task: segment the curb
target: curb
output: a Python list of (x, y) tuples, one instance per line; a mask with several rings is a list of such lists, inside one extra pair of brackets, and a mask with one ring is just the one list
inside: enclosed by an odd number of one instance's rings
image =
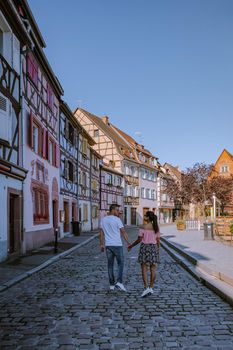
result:
[[(208, 288), (214, 292), (224, 300), (232, 306), (233, 306), (233, 289), (231, 285), (221, 280), (215, 276), (208, 274), (208, 272), (203, 270), (202, 268), (197, 265), (197, 259), (195, 264), (194, 258), (185, 253), (180, 249), (172, 244), (172, 243), (161, 237), (161, 245), (166, 252), (178, 263), (196, 279)], [(186, 258), (188, 255), (189, 259)]]
[(98, 237), (99, 234), (94, 234), (94, 235), (83, 242), (74, 246), (67, 250), (63, 252), (58, 254), (55, 256), (50, 258), (40, 265), (26, 272), (22, 273), (8, 281), (2, 284), (0, 284), (0, 293), (2, 292), (25, 279), (40, 271), (44, 269), (50, 265), (56, 262), (62, 258), (70, 254), (74, 251), (78, 249), (87, 244), (93, 240)]

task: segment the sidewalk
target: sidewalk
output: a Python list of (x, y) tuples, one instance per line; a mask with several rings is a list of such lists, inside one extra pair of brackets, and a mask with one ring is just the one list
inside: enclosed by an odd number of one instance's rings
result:
[(28, 255), (17, 257), (17, 258), (0, 263), (0, 292), (6, 289), (36, 272), (42, 269), (70, 253), (74, 250), (84, 245), (89, 242), (93, 239), (97, 237), (99, 231), (94, 231), (90, 232), (85, 232), (78, 236), (65, 237), (58, 241), (58, 252), (54, 254), (54, 243), (52, 242), (42, 247), (32, 251)]
[(177, 254), (188, 262), (187, 264), (188, 270), (190, 267), (190, 272), (194, 274), (201, 279), (213, 284), (216, 288), (218, 288), (233, 300), (233, 247), (226, 245), (214, 240), (204, 240), (204, 234), (203, 230), (199, 231), (193, 230), (178, 231), (175, 225), (161, 226), (161, 241), (165, 249), (169, 251), (175, 256)]

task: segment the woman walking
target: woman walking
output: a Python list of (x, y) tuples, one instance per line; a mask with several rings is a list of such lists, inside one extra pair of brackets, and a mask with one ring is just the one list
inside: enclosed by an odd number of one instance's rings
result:
[[(141, 296), (144, 297), (148, 295), (153, 293), (153, 289), (156, 277), (156, 265), (159, 261), (159, 252), (160, 236), (158, 224), (157, 217), (152, 211), (148, 211), (145, 215), (145, 220), (146, 224), (139, 230), (139, 234), (137, 239), (135, 242), (128, 246), (128, 252), (135, 246), (140, 243), (141, 243), (139, 252), (138, 261), (141, 265), (143, 282), (144, 284), (144, 290)], [(150, 281), (148, 285), (148, 279), (147, 272), (148, 268), (150, 271)]]

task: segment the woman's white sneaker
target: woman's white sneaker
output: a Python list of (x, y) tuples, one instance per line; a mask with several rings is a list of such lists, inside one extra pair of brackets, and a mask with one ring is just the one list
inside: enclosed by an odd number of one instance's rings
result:
[(119, 282), (117, 282), (115, 286), (116, 288), (122, 290), (122, 291), (127, 292), (127, 291), (123, 284)]
[(112, 292), (115, 288), (115, 285), (110, 285), (110, 289)]
[(153, 288), (148, 288), (150, 289), (150, 293), (153, 294), (154, 292)]
[(151, 294), (150, 288), (146, 288), (145, 290), (144, 288), (143, 294), (142, 292), (141, 297), (144, 297), (150, 294)]

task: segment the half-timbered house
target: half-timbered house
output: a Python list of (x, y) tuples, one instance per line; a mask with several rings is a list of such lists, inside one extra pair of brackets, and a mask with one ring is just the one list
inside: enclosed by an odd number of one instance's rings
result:
[(58, 217), (60, 184), (59, 181), (60, 159), (59, 136), (59, 101), (63, 91), (47, 60), (43, 51), (45, 43), (29, 7), (27, 1), (23, 0), (16, 1), (18, 10), (18, 15), (30, 36), (32, 47), (23, 51), (22, 68), (23, 72), (22, 83), (22, 95), (23, 125), (24, 134), (23, 135), (24, 150), (23, 159), (23, 165), (28, 171), (27, 177), (24, 183), (24, 212), (26, 212), (24, 223), (25, 251), (30, 250), (39, 246), (49, 241), (53, 240), (55, 228), (59, 225)]
[(90, 150), (91, 163), (90, 164), (90, 176), (91, 180), (90, 185), (91, 192), (90, 193), (90, 197), (91, 219), (91, 230), (95, 230), (99, 228), (100, 216), (99, 218), (100, 200), (100, 166), (102, 162), (102, 158), (99, 153), (97, 153), (92, 147)]
[(124, 189), (123, 184), (124, 178), (123, 174), (112, 167), (112, 164), (107, 165), (103, 163), (100, 167), (100, 192), (101, 196), (100, 205), (100, 218), (104, 217), (109, 212), (109, 208), (111, 204), (118, 204), (119, 206), (121, 219), (123, 220), (124, 206)]
[[(114, 127), (114, 128), (125, 140), (131, 146), (135, 153), (139, 164), (139, 188), (140, 186), (139, 203), (137, 209), (137, 223), (140, 225), (145, 222), (145, 213), (148, 211), (152, 211), (158, 213), (157, 188), (157, 183), (158, 167), (157, 162), (158, 158), (152, 155), (153, 154), (142, 145), (137, 143), (135, 139), (118, 128)], [(128, 185), (126, 181), (126, 190)], [(130, 178), (128, 181), (132, 181)], [(126, 169), (127, 171), (131, 171)]]
[(79, 136), (79, 142), (78, 165), (78, 219), (82, 224), (82, 231), (89, 231), (93, 228), (92, 211), (92, 205), (91, 201), (92, 195), (92, 190), (91, 186), (92, 178), (91, 170), (92, 166), (92, 148), (95, 144), (95, 142), (87, 132), (84, 128)]
[(78, 220), (78, 161), (79, 139), (79, 134), (81, 133), (82, 129), (79, 123), (69, 108), (67, 104), (61, 101), (60, 108), (60, 155), (61, 159), (60, 166), (60, 219), (60, 235), (61, 237), (72, 232), (71, 222)]
[(17, 15), (16, 8), (12, 2), (6, 1), (1, 1), (0, 4), (0, 187), (1, 209), (0, 249), (0, 261), (5, 260), (10, 254), (19, 254), (22, 250), (23, 244), (23, 182), (27, 172), (23, 164), (22, 139), (22, 119), (20, 98), (21, 80), (21, 50), (31, 42), (28, 34)]
[(124, 222), (128, 225), (135, 225), (138, 223), (137, 210), (139, 203), (139, 163), (134, 150), (114, 128), (110, 123), (109, 118), (106, 116), (100, 118), (82, 109), (79, 108), (75, 110), (75, 115), (78, 119), (80, 123), (86, 130), (96, 143), (93, 147), (103, 158), (104, 162), (108, 165), (112, 165), (114, 169), (124, 174), (124, 186), (125, 190), (124, 197)]

